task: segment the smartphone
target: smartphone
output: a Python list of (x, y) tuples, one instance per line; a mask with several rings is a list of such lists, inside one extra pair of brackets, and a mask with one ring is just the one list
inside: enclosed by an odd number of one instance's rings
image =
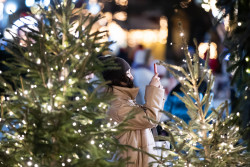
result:
[(157, 74), (157, 64), (154, 64), (154, 73)]

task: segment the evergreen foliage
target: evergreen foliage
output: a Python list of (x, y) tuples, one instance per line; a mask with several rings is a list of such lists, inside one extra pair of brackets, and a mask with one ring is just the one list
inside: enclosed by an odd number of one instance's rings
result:
[[(156, 162), (162, 164), (162, 166), (169, 166), (169, 161), (174, 166), (189, 166), (187, 167), (196, 166), (198, 167), (203, 166), (219, 167), (226, 166), (250, 166), (250, 155), (246, 151), (246, 147), (241, 141), (242, 137), (239, 132), (239, 128), (236, 123), (240, 115), (240, 113), (229, 114), (227, 102), (222, 103), (218, 108), (212, 109), (212, 113), (208, 114), (208, 110), (210, 107), (212, 99), (211, 90), (214, 82), (214, 78), (210, 69), (208, 69), (208, 63), (209, 55), (207, 58), (204, 67), (199, 62), (198, 49), (192, 56), (188, 51), (187, 45), (185, 41), (183, 36), (183, 45), (186, 61), (187, 69), (182, 67), (168, 64), (164, 62), (160, 62), (159, 64), (165, 66), (169, 72), (175, 76), (175, 77), (182, 85), (181, 90), (185, 95), (182, 97), (175, 93), (185, 104), (189, 112), (187, 112), (191, 119), (188, 124), (183, 120), (175, 116), (168, 112), (165, 114), (173, 120), (165, 123), (161, 123), (161, 127), (169, 133), (168, 137), (160, 136), (159, 139), (163, 140), (170, 141), (172, 149), (168, 150), (163, 147), (157, 149), (162, 149), (162, 156), (160, 156)], [(207, 89), (204, 97), (199, 96), (198, 88), (203, 80), (207, 82)]]
[(14, 41), (9, 41), (5, 48), (10, 53), (15, 57), (12, 60), (3, 62), (9, 69), (0, 73), (0, 87), (5, 91), (1, 93), (0, 141), (0, 166), (10, 167), (27, 166), (43, 167), (60, 166), (84, 166), (89, 167), (120, 166), (124, 166), (124, 161), (110, 161), (113, 155), (120, 147), (114, 137), (120, 130), (120, 127), (110, 123), (105, 117), (108, 106), (107, 104), (111, 98), (108, 94), (100, 90), (105, 84), (102, 80), (98, 79), (94, 81), (89, 80), (89, 74), (93, 73), (100, 77), (100, 73), (104, 66), (103, 62), (100, 62), (97, 56), (108, 50), (109, 42), (102, 42), (106, 32), (102, 32), (92, 29), (94, 25), (102, 16), (93, 16), (83, 11), (84, 7), (75, 9), (71, 0), (65, 0), (61, 2), (54, 1), (54, 5), (47, 8), (41, 6), (37, 6), (32, 9), (31, 17), (36, 20), (34, 25), (26, 25), (19, 30), (25, 32), (25, 37), (10, 32), (13, 36)]
[(233, 108), (233, 112), (241, 112), (241, 123), (242, 131), (244, 131), (244, 139), (248, 140), (248, 150), (250, 150), (250, 107), (248, 102), (250, 95), (250, 34), (250, 1), (246, 0), (218, 0), (216, 6), (222, 11), (224, 11), (224, 15), (220, 19), (228, 18), (229, 22), (229, 26), (227, 30), (226, 35), (224, 42), (224, 46), (228, 49), (220, 55), (220, 59), (224, 59), (225, 55), (226, 56), (230, 55), (229, 62), (228, 72), (232, 73), (232, 85), (236, 85), (236, 99), (232, 102)]

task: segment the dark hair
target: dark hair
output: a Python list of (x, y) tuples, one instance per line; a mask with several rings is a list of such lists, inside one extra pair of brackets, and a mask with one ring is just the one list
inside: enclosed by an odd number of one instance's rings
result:
[[(99, 57), (99, 61), (100, 59), (104, 64), (105, 69), (104, 70), (102, 73), (103, 77), (106, 81), (110, 81), (110, 83), (106, 84), (110, 87), (115, 86), (127, 87), (131, 88), (134, 87), (133, 81), (127, 76), (126, 72), (130, 69), (131, 69), (130, 65), (123, 59), (118, 57), (113, 56), (109, 56), (107, 57)], [(107, 62), (112, 62), (113, 60), (114, 64), (107, 64)]]
[[(132, 80), (127, 76), (123, 74), (122, 75), (120, 78), (121, 79), (117, 79), (109, 80), (112, 82), (107, 84), (109, 87), (118, 86), (132, 88), (134, 87), (134, 84)], [(126, 84), (121, 84), (124, 83)]]

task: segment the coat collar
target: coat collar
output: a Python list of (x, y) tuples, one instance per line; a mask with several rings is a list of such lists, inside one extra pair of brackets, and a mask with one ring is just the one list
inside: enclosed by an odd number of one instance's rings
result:
[(117, 86), (113, 86), (113, 91), (114, 95), (118, 96), (122, 96), (126, 98), (134, 100), (136, 97), (138, 93), (139, 89), (140, 88), (130, 88)]

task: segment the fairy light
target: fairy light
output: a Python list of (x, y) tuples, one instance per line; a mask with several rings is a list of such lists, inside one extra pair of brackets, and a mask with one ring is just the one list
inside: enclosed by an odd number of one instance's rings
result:
[(89, 53), (87, 52), (85, 53), (86, 57)]
[(76, 60), (77, 59), (80, 59), (80, 56), (79, 55), (75, 55)]
[(39, 64), (41, 64), (41, 59), (38, 58), (36, 63)]
[(62, 166), (65, 166), (65, 163), (62, 163)]
[(240, 113), (238, 112), (235, 114), (238, 116), (240, 116)]
[(47, 86), (48, 88), (52, 88), (54, 86), (49, 82), (48, 81)]
[(81, 130), (79, 128), (78, 133), (81, 133)]
[(96, 143), (95, 142), (94, 140), (90, 140), (92, 141), (90, 142), (92, 145)]
[(28, 93), (27, 89), (26, 91), (25, 89), (24, 94), (27, 95)]
[(71, 162), (72, 160), (71, 159), (67, 159), (67, 162)]
[(107, 123), (107, 127), (110, 127), (112, 125), (109, 123)]
[(65, 79), (64, 76), (61, 76), (60, 79), (62, 81)]
[(78, 96), (74, 99), (76, 99), (77, 102), (80, 98)]
[(86, 110), (87, 107), (85, 105), (83, 108), (82, 106), (82, 110)]
[(90, 157), (90, 155), (87, 155), (86, 158), (89, 159)]
[(32, 164), (31, 160), (30, 162), (29, 160), (27, 163), (28, 166), (31, 166)]
[(240, 22), (238, 22), (238, 26), (241, 26), (243, 24)]
[(247, 57), (245, 58), (246, 62), (249, 62), (249, 57)]
[(34, 166), (35, 167), (39, 167), (36, 163)]
[(52, 106), (48, 105), (47, 108), (48, 111), (51, 111), (52, 110)]
[(76, 73), (76, 70), (74, 68), (73, 72)]
[(108, 155), (110, 152), (108, 149), (107, 151)]
[(250, 73), (250, 68), (246, 69), (246, 71), (249, 75)]
[(76, 122), (73, 122), (72, 125), (75, 126), (77, 125)]
[(98, 52), (100, 51), (100, 48), (98, 48), (94, 49)]
[(58, 22), (58, 19), (55, 19), (55, 22)]
[(81, 43), (82, 46), (85, 46), (85, 43)]
[(9, 113), (10, 117), (11, 116), (14, 114), (11, 110)]
[(181, 31), (180, 36), (183, 37), (184, 35), (183, 31), (182, 33)]

